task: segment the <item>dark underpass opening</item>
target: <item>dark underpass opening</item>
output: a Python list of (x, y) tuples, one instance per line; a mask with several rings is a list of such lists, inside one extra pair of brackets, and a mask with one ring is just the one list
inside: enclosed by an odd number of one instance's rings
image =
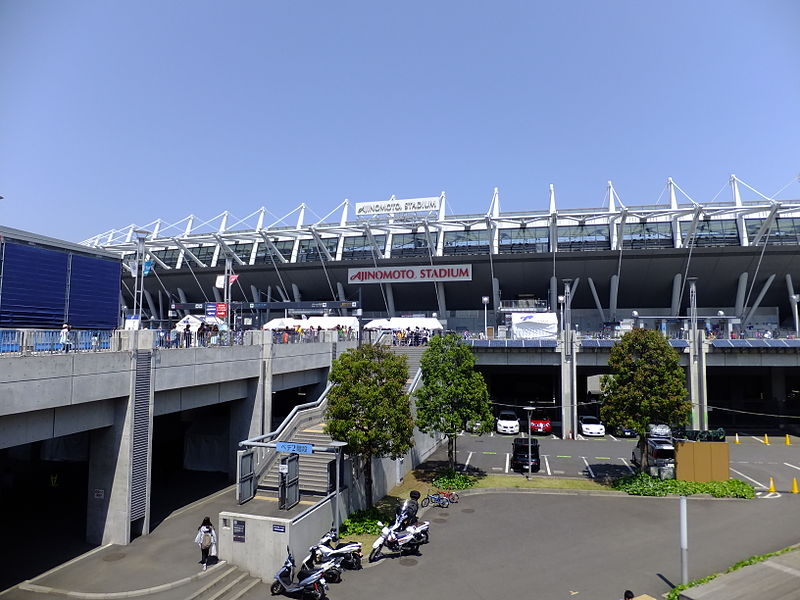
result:
[(87, 432), (13, 447), (0, 450), (0, 512), (4, 517), (2, 540), (0, 550), (0, 589), (0, 591), (41, 574), (90, 550), (95, 546), (86, 542), (86, 522), (88, 487), (88, 465), (89, 437)]
[(230, 454), (233, 450), (229, 437), (230, 403), (226, 403), (155, 417), (153, 421), (152, 469), (151, 486), (150, 525), (151, 530), (176, 510), (223, 489), (232, 483), (233, 477), (228, 475), (228, 470), (233, 463)]

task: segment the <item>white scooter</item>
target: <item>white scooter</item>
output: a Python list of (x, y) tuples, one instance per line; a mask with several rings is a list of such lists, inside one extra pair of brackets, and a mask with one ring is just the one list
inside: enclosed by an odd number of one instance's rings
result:
[[(362, 544), (359, 542), (349, 542), (339, 543), (339, 537), (335, 528), (331, 528), (328, 532), (321, 537), (317, 545), (311, 547), (317, 551), (317, 561), (327, 560), (338, 557), (342, 558), (342, 566), (348, 569), (357, 570), (362, 568)], [(334, 543), (338, 543), (335, 547)]]
[(287, 546), (288, 556), (281, 569), (276, 573), (274, 582), (271, 587), (271, 592), (274, 596), (281, 593), (307, 600), (326, 600), (328, 586), (323, 576), (323, 569), (318, 569), (304, 574), (302, 570), (298, 577), (299, 581), (293, 582), (295, 565), (294, 558)]
[(427, 541), (427, 530), (429, 527), (429, 522), (424, 522), (410, 526), (404, 530), (400, 530), (400, 524), (402, 520), (402, 516), (398, 516), (395, 522), (392, 526), (385, 525), (379, 521), (378, 523), (382, 528), (381, 534), (373, 544), (369, 559), (370, 562), (376, 562), (382, 555), (382, 549), (385, 546), (394, 552), (405, 553), (418, 553), (423, 537)]
[(319, 569), (323, 571), (323, 576), (328, 583), (340, 583), (342, 580), (342, 573), (344, 569), (342, 565), (343, 558), (340, 556), (325, 558), (321, 556), (318, 546), (312, 546), (309, 550), (309, 554), (302, 563), (297, 577), (302, 578), (307, 574)]

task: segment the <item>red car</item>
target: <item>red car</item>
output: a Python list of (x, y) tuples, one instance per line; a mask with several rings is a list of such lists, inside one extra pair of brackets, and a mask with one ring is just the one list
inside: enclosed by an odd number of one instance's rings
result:
[(540, 434), (547, 434), (551, 433), (552, 427), (550, 418), (544, 414), (536, 413), (532, 413), (529, 425), (531, 434), (539, 433)]

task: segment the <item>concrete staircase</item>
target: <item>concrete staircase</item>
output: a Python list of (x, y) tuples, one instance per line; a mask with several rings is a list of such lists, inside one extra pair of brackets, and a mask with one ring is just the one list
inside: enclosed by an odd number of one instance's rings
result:
[(256, 586), (260, 584), (264, 586), (262, 580), (254, 577), (236, 567), (225, 565), (223, 571), (211, 579), (200, 588), (190, 595), (186, 596), (187, 600), (238, 600), (245, 597)]
[(419, 368), (421, 356), (427, 350), (427, 346), (391, 346), (389, 348), (392, 353), (400, 355), (404, 355), (407, 357), (408, 371), (408, 377), (405, 392), (410, 393), (410, 386)]
[[(300, 485), (301, 493), (306, 494), (328, 495), (328, 465), (334, 458), (334, 454), (320, 453), (319, 454), (299, 455)], [(291, 442), (324, 445), (331, 443), (331, 437), (324, 432), (324, 424), (322, 421), (307, 426), (303, 429), (296, 432), (291, 438)], [(278, 463), (275, 463), (261, 482), (258, 488), (273, 491), (278, 489), (279, 483)]]

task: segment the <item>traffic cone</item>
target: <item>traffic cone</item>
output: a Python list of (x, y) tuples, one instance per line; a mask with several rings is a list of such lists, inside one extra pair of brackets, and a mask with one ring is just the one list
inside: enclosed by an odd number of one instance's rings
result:
[(772, 477), (770, 477), (770, 481), (769, 485), (768, 492), (776, 492), (776, 487), (775, 489), (774, 481)]
[(787, 435), (786, 433), (785, 440), (785, 445), (790, 446), (791, 444), (790, 438), (788, 433)]
[(739, 437), (738, 433), (736, 433), (735, 436), (735, 444), (739, 444), (741, 443)]
[(764, 444), (766, 445), (770, 445), (769, 439), (767, 434), (765, 432), (764, 437)]
[(798, 488), (797, 477), (793, 478), (792, 488), (791, 493), (796, 494), (800, 493), (800, 491)]

